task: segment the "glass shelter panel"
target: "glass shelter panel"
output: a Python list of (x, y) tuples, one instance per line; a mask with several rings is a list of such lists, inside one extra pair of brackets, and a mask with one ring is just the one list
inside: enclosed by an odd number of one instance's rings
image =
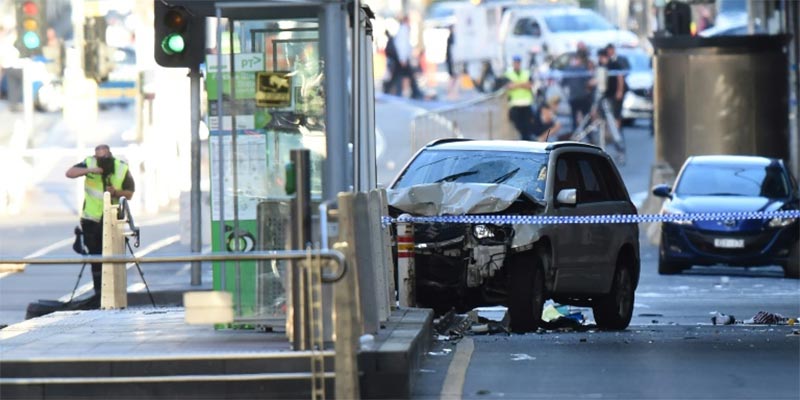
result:
[[(219, 27), (222, 31), (221, 54), (208, 54), (206, 65), (206, 82), (209, 115), (212, 218), (212, 250), (243, 251), (288, 249), (291, 229), (290, 203), (295, 194), (290, 154), (292, 149), (309, 149), (311, 153), (311, 184), (312, 198), (318, 201), (322, 193), (322, 165), (326, 156), (324, 75), (319, 45), (319, 27), (316, 19), (224, 21)], [(214, 264), (214, 289), (234, 292), (237, 321), (278, 326), (285, 317), (286, 306), (285, 283), (286, 264), (282, 262), (240, 262), (235, 266)], [(224, 243), (219, 235), (224, 228)]]

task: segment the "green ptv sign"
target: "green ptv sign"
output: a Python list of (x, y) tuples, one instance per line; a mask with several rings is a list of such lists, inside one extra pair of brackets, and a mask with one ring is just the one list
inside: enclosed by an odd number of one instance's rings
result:
[[(221, 66), (216, 55), (207, 55), (207, 74), (206, 85), (209, 109), (209, 128), (213, 131), (231, 129), (231, 112), (236, 109), (236, 123), (237, 129), (255, 129), (264, 127), (271, 119), (270, 113), (263, 109), (256, 109), (257, 73), (265, 71), (265, 55), (261, 53), (242, 53), (234, 55), (233, 60), (234, 64), (233, 73), (230, 65), (231, 59), (230, 54), (222, 54), (222, 62)], [(222, 76), (222, 111), (221, 126), (218, 108), (219, 91), (217, 78), (220, 69)], [(235, 100), (231, 95), (231, 85), (232, 77), (235, 82)]]
[[(234, 55), (234, 60), (233, 76), (236, 82), (235, 91), (236, 99), (254, 99), (256, 92), (256, 72), (265, 71), (264, 54), (260, 53), (243, 53)], [(216, 100), (218, 97), (218, 81), (217, 74), (219, 70), (218, 65), (218, 57), (210, 54), (207, 58), (207, 75), (206, 84), (208, 100)], [(222, 78), (223, 94), (230, 98), (231, 89), (230, 85), (231, 77), (230, 54), (222, 54)]]

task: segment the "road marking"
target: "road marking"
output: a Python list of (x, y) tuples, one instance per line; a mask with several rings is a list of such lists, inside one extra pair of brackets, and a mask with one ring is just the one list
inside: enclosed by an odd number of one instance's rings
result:
[[(42, 248), (24, 257), (25, 258), (36, 258), (47, 254), (59, 248), (64, 247), (70, 244), (74, 241), (74, 237), (69, 237), (71, 238), (64, 239)], [(23, 272), (28, 264), (0, 264), (0, 279), (15, 273)], [(138, 226), (142, 227), (146, 226), (159, 225), (167, 223), (177, 222), (179, 219), (179, 215), (169, 215), (144, 221)]]
[[(40, 257), (48, 253), (61, 247), (67, 246), (74, 241), (74, 238), (67, 238), (54, 243), (38, 250), (24, 257), (25, 259), (31, 258), (35, 258)], [(27, 264), (8, 264), (16, 268), (8, 268), (10, 269), (1, 268), (5, 272), (0, 272), (0, 279), (17, 272), (24, 272), (25, 268)]]
[[(175, 243), (180, 240), (180, 235), (178, 234), (163, 239), (151, 244), (135, 254), (137, 257), (141, 257), (159, 249)], [(77, 289), (74, 294), (74, 297), (77, 298), (93, 289), (93, 282), (88, 282)], [(68, 302), (72, 296), (72, 293), (65, 295), (58, 299), (60, 302)], [(133, 267), (136, 263), (128, 263), (126, 266), (126, 271)]]
[(440, 399), (461, 399), (464, 385), (466, 372), (474, 349), (474, 341), (470, 338), (465, 338), (458, 343), (454, 355), (447, 372), (440, 396)]

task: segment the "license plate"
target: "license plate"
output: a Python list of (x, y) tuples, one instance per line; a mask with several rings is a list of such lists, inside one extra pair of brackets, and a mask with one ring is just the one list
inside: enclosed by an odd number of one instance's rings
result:
[(715, 238), (714, 241), (714, 246), (718, 248), (744, 248), (744, 239), (719, 238)]

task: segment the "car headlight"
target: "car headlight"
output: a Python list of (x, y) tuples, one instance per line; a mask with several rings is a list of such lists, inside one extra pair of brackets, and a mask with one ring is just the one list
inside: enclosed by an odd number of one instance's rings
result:
[(768, 226), (774, 228), (784, 227), (789, 225), (796, 221), (796, 218), (785, 218), (777, 217), (770, 220)]
[(476, 239), (492, 238), (495, 236), (493, 231), (488, 227), (485, 225), (480, 224), (482, 225), (475, 225), (473, 228), (473, 234)]
[[(664, 207), (666, 208), (662, 208), (661, 213), (663, 215), (679, 215), (684, 214), (684, 212), (680, 210)], [(677, 220), (665, 221), (665, 222), (674, 224), (679, 225), (692, 225), (693, 221), (686, 219), (688, 220)]]

